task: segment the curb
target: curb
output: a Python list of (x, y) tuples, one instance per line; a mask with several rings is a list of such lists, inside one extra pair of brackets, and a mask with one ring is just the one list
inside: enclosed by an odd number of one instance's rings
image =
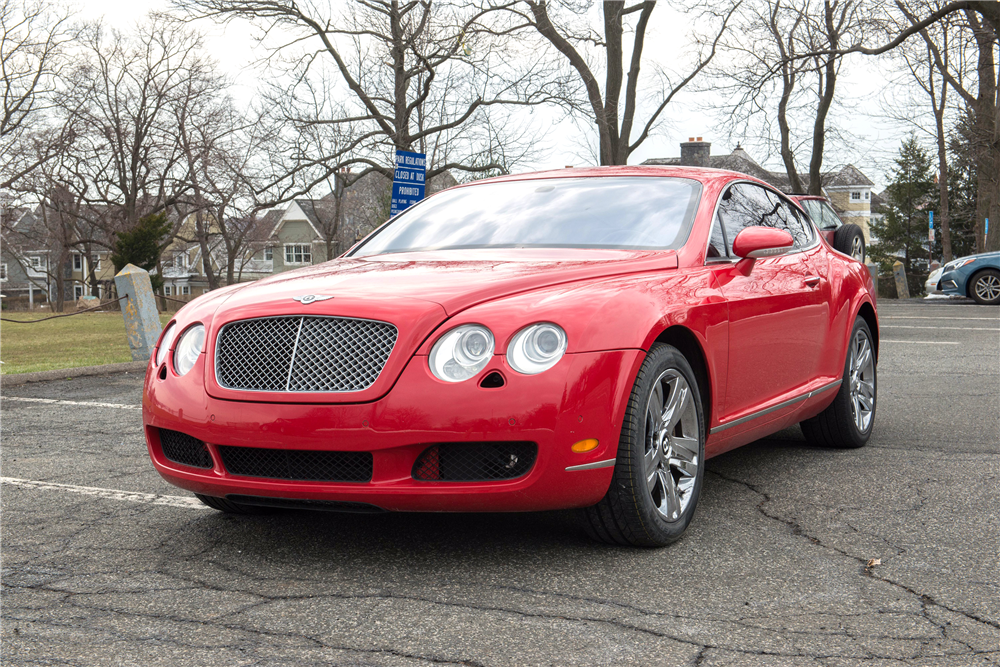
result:
[(7, 387), (18, 386), (29, 383), (68, 379), (78, 377), (95, 376), (140, 371), (144, 371), (149, 361), (135, 361), (129, 362), (61, 369), (29, 373), (5, 375), (0, 376), (0, 387)]

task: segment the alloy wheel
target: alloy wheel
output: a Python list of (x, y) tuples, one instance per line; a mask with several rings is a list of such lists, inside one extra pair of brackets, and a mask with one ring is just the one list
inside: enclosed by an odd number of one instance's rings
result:
[(657, 511), (668, 523), (680, 519), (690, 504), (693, 496), (700, 459), (700, 433), (696, 406), (690, 385), (676, 369), (668, 369), (661, 374), (653, 384), (647, 403), (646, 416), (644, 467), (647, 490)]
[(866, 331), (858, 330), (855, 334), (851, 348), (849, 387), (852, 413), (856, 427), (862, 433), (866, 432), (871, 422), (875, 408), (874, 361), (870, 339)]
[(978, 278), (974, 286), (975, 293), (984, 301), (992, 302), (1000, 296), (1000, 277), (988, 273)]
[(855, 236), (852, 245), (851, 256), (859, 261), (864, 261), (864, 253), (863, 242), (860, 236)]

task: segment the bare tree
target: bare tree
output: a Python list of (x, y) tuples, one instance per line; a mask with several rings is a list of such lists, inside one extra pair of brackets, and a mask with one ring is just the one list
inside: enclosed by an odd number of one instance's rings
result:
[(79, 128), (74, 146), (77, 193), (94, 211), (101, 210), (101, 218), (90, 221), (109, 232), (130, 229), (144, 216), (164, 210), (188, 191), (189, 181), (183, 148), (177, 137), (178, 109), (197, 103), (192, 97), (195, 82), (206, 76), (208, 64), (202, 56), (200, 38), (175, 22), (154, 16), (131, 37), (115, 32), (108, 33), (98, 26), (90, 27), (85, 42), (86, 50), (63, 97), (63, 112), (67, 120)]
[[(0, 189), (8, 189), (44, 162), (54, 157), (65, 143), (66, 137), (45, 132), (47, 124), (44, 119), (55, 103), (55, 93), (61, 71), (66, 65), (65, 44), (77, 36), (78, 30), (71, 24), (69, 11), (53, 12), (41, 1), (24, 3), (0, 0), (0, 136)], [(41, 141), (42, 132), (48, 135)]]
[[(745, 141), (748, 128), (761, 127), (761, 134), (777, 147), (792, 189), (817, 195), (822, 193), (822, 167), (829, 138), (839, 136), (839, 129), (830, 121), (830, 113), (837, 98), (836, 89), (844, 57), (837, 51), (843, 43), (857, 41), (870, 26), (868, 14), (858, 1), (836, 0), (823, 3), (768, 0), (762, 3), (747, 3), (735, 20), (735, 25), (722, 47), (730, 57), (726, 67), (714, 69), (714, 78), (729, 82), (722, 87), (731, 100), (725, 107), (727, 116), (739, 122), (727, 124), (731, 134), (741, 132)], [(808, 179), (803, 179), (796, 155), (808, 154)], [(772, 121), (778, 126), (776, 138)]]
[[(308, 105), (298, 108), (286, 107), (285, 121), (300, 130), (309, 125), (340, 129), (337, 137), (346, 141), (327, 142), (331, 152), (300, 153), (295, 174), (304, 180), (298, 191), (305, 192), (349, 165), (366, 166), (391, 178), (394, 149), (426, 151), (441, 137), (463, 126), (480, 123), (487, 110), (541, 104), (566, 97), (560, 80), (553, 80), (544, 64), (521, 57), (509, 36), (518, 26), (510, 25), (505, 3), (400, 2), (396, 0), (353, 0), (336, 16), (292, 0), (174, 0), (174, 4), (194, 16), (227, 20), (246, 18), (270, 32), (277, 27), (293, 35), (291, 41), (273, 48), (270, 64), (292, 74), (290, 88), (301, 94), (282, 99), (342, 99), (341, 106)], [(496, 145), (452, 151), (452, 160), (432, 162), (426, 177), (448, 170), (487, 172), (500, 168), (500, 161), (477, 159)]]
[[(922, 40), (909, 40), (892, 51), (900, 65), (901, 80), (896, 81), (891, 97), (883, 106), (883, 112), (890, 117), (932, 137), (937, 145), (939, 205), (935, 215), (941, 233), (942, 255), (945, 263), (953, 258), (950, 211), (948, 130), (956, 110), (949, 106), (949, 83), (939, 70), (933, 52), (937, 49), (943, 66), (963, 87), (976, 66), (970, 57), (975, 55), (974, 41), (962, 38), (964, 17), (960, 12), (944, 18), (921, 31)], [(931, 0), (919, 8), (926, 13), (939, 9), (942, 3), (937, 0)], [(933, 116), (933, 124), (929, 123), (929, 116)]]
[[(720, 25), (712, 35), (703, 39), (697, 59), (686, 74), (671, 76), (661, 71), (662, 86), (651, 103), (653, 109), (644, 122), (636, 118), (641, 101), (639, 79), (648, 24), (657, 3), (648, 0), (626, 7), (626, 2), (610, 1), (603, 3), (603, 24), (601, 32), (594, 31), (580, 16), (586, 12), (587, 7), (568, 3), (550, 3), (546, 0), (526, 0), (511, 8), (526, 24), (531, 26), (557, 50), (574, 73), (585, 92), (586, 102), (579, 106), (595, 125), (599, 139), (599, 159), (601, 165), (623, 165), (656, 126), (669, 103), (711, 62), (730, 17), (741, 3), (736, 3), (718, 15), (706, 9), (698, 22), (706, 21), (712, 13)], [(597, 50), (605, 77), (603, 91), (598, 75), (590, 65), (592, 52)], [(625, 70), (625, 36), (628, 31), (633, 32), (627, 74)], [(626, 24), (634, 14), (635, 20), (633, 27)]]
[(897, 48), (908, 39), (940, 21), (960, 13), (965, 18), (977, 46), (978, 56), (976, 75), (978, 90), (974, 93), (956, 79), (944, 66), (940, 51), (933, 42), (928, 43), (938, 70), (952, 88), (973, 109), (975, 120), (973, 136), (976, 146), (976, 166), (978, 182), (976, 227), (977, 249), (1000, 250), (1000, 229), (994, 224), (994, 232), (984, 239), (984, 222), (986, 218), (1000, 216), (1000, 116), (1000, 107), (997, 95), (1000, 84), (995, 52), (1000, 41), (1000, 3), (963, 0), (945, 4), (927, 14), (918, 14), (901, 0), (896, 0), (895, 7), (904, 19), (889, 27), (891, 39), (882, 45), (870, 47), (859, 41), (847, 46), (817, 50), (798, 57), (810, 57), (821, 55), (860, 53), (867, 55), (879, 55)]

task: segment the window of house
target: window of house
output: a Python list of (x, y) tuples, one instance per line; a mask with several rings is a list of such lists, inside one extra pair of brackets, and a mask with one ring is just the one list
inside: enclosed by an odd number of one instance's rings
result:
[(864, 199), (867, 200), (865, 201), (870, 200), (870, 192), (866, 191), (864, 194)]
[(273, 249), (270, 247), (266, 247), (264, 250), (264, 260), (267, 261), (272, 261), (273, 259)]
[(0, 281), (6, 281), (8, 277), (7, 270), (7, 263), (0, 263)]
[(164, 286), (163, 288), (163, 292), (165, 296), (170, 296), (172, 295), (172, 291), (171, 286)]
[(42, 263), (41, 262), (41, 256), (29, 256), (28, 259), (31, 268), (36, 270), (41, 268)]
[(74, 299), (77, 300), (81, 298), (84, 294), (84, 287), (81, 285), (74, 285)]
[(861, 195), (860, 191), (852, 191), (851, 194), (851, 201), (860, 201), (861, 199)]
[(82, 270), (82, 260), (83, 256), (77, 253), (73, 253), (73, 270)]
[(307, 244), (293, 244), (284, 246), (285, 254), (285, 264), (306, 264), (311, 263), (311, 246)]
[(101, 258), (97, 255), (92, 255), (91, 260), (93, 267), (94, 271), (101, 271)]
[(185, 269), (187, 268), (187, 259), (188, 259), (186, 254), (179, 254), (176, 258), (176, 265), (178, 268)]
[(181, 286), (181, 294), (184, 295), (190, 295), (190, 287), (185, 285), (186, 286)]

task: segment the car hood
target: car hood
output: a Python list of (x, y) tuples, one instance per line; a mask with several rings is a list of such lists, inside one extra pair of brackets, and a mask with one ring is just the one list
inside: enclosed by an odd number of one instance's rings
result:
[(322, 264), (282, 273), (258, 281), (236, 292), (221, 305), (220, 311), (255, 305), (264, 310), (269, 303), (284, 302), (305, 295), (334, 297), (326, 302), (331, 306), (337, 299), (408, 300), (415, 299), (439, 304), (449, 316), (476, 304), (526, 290), (562, 283), (626, 273), (678, 267), (674, 251), (501, 249), (484, 250), (387, 254), (360, 258), (343, 258)]
[[(677, 268), (677, 256), (671, 251), (606, 251), (511, 249), (503, 250), (397, 254), (360, 258), (345, 258), (269, 277), (235, 290), (219, 301), (210, 325), (209, 340), (216, 341), (224, 325), (240, 320), (267, 317), (323, 316), (383, 321), (394, 325), (398, 332), (392, 350), (377, 379), (367, 389), (342, 393), (294, 393), (243, 391), (221, 386), (211, 370), (205, 374), (206, 389), (213, 396), (228, 400), (290, 402), (367, 402), (384, 396), (423, 342), (451, 316), (479, 303), (548, 286), (643, 271)], [(216, 367), (216, 345), (208, 345), (206, 369)]]

